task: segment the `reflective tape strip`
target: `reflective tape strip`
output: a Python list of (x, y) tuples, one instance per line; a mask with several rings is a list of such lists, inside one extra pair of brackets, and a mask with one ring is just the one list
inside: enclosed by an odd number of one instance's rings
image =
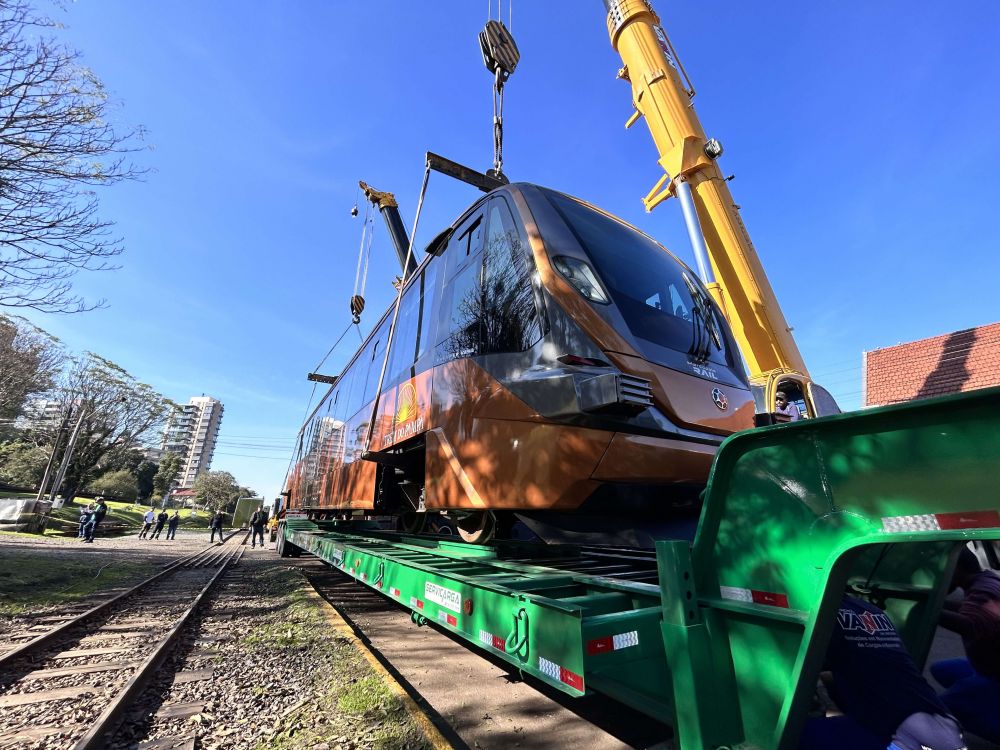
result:
[(956, 512), (888, 517), (882, 517), (882, 523), (883, 531), (887, 533), (900, 533), (926, 531), (972, 529), (1000, 527), (1000, 512), (993, 510)]
[(579, 691), (584, 691), (584, 682), (583, 677), (543, 657), (539, 657), (538, 667), (541, 672), (552, 679), (559, 681)]
[(388, 590), (389, 594), (395, 597), (400, 597), (400, 590), (397, 588), (390, 587)]
[(625, 633), (617, 634), (613, 636), (614, 649), (618, 650), (639, 645), (639, 640), (638, 631), (632, 631)]
[(623, 649), (634, 646), (638, 646), (639, 642), (638, 631), (630, 631), (630, 632), (589, 640), (586, 645), (586, 650), (588, 655), (595, 655)]
[(360, 577), (362, 581), (367, 581), (367, 573), (365, 572), (361, 572)]
[(438, 620), (450, 626), (457, 627), (457, 618), (454, 616), (443, 611), (438, 611)]
[(424, 602), (416, 597), (410, 597), (410, 608), (423, 609), (424, 607)]
[(486, 645), (503, 652), (505, 651), (505, 639), (492, 634), (484, 630), (480, 630), (479, 635), (480, 641)]
[(725, 586), (720, 586), (720, 596), (725, 599), (749, 603), (753, 602), (752, 592), (748, 589)]
[(789, 602), (786, 594), (749, 589), (737, 587), (720, 586), (720, 596), (725, 599), (747, 603), (760, 604), (785, 608), (789, 608)]

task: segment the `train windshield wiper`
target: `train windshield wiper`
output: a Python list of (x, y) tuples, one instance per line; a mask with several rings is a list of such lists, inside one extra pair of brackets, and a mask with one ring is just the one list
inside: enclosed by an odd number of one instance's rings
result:
[(709, 358), (711, 345), (714, 344), (717, 350), (722, 351), (722, 344), (716, 310), (706, 292), (690, 278), (686, 273), (682, 273), (682, 277), (688, 289), (692, 299), (692, 320), (694, 327), (694, 337), (689, 353), (699, 361), (704, 361)]

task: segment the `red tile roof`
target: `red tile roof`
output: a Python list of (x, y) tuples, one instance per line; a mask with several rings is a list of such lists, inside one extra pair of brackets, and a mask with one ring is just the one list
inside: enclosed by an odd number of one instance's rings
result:
[(876, 406), (1000, 385), (1000, 322), (863, 353), (864, 355), (864, 406)]

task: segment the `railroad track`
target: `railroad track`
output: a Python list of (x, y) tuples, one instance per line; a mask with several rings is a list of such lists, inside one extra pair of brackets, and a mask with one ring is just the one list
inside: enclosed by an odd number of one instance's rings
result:
[(55, 616), (49, 628), (0, 656), (0, 748), (41, 746), (77, 750), (94, 750), (108, 746), (108, 740), (127, 710), (167, 658), (183, 630), (225, 570), (241, 559), (249, 532), (242, 536), (242, 543), (229, 543), (240, 532), (234, 532), (224, 542), (178, 560), (138, 585), (78, 612)]

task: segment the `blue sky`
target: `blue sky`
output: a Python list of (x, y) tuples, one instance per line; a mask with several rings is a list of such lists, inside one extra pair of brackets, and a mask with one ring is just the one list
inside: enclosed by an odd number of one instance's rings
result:
[[(76, 316), (29, 316), (75, 349), (97, 350), (176, 401), (205, 393), (223, 400), (226, 410), (213, 467), (270, 496), (278, 493), (312, 387), (305, 378), (347, 324), (362, 222), (350, 217), (358, 179), (396, 193), (408, 226), (412, 220), (426, 149), (484, 170), (492, 161), (490, 78), (481, 63), (476, 36), (486, 19), (487, 3), (459, 1), (423, 3), (385, 1), (373, 15), (356, 2), (205, 2), (139, 3), (123, 0), (79, 0), (61, 13), (66, 35), (122, 105), (114, 113), (123, 125), (145, 125), (149, 149), (137, 159), (153, 170), (144, 182), (121, 185), (103, 193), (101, 214), (115, 222), (128, 247), (119, 272), (78, 276), (76, 290), (109, 301), (109, 308)], [(996, 42), (1000, 5), (989, 0), (955, 3), (715, 3), (656, 0), (664, 24), (699, 92), (695, 104), (707, 131), (726, 145), (722, 169), (737, 176), (730, 186), (814, 379), (828, 386), (847, 409), (860, 406), (862, 351), (999, 320), (995, 286), (1000, 270), (995, 214), (1000, 203), (1000, 60)], [(691, 254), (674, 201), (645, 214), (639, 200), (659, 176), (655, 150), (643, 125), (622, 129), (631, 110), (628, 86), (614, 78), (620, 62), (608, 43), (601, 0), (515, 1), (512, 26), (523, 58), (507, 89), (505, 170), (511, 178), (544, 184), (583, 197), (636, 224), (690, 262)], [(448, 223), (476, 196), (472, 190), (433, 176), (418, 238), (426, 239)], [(369, 326), (390, 302), (396, 261), (383, 227), (378, 223), (367, 292)], [(334, 374), (353, 350), (343, 345), (322, 370)]]

